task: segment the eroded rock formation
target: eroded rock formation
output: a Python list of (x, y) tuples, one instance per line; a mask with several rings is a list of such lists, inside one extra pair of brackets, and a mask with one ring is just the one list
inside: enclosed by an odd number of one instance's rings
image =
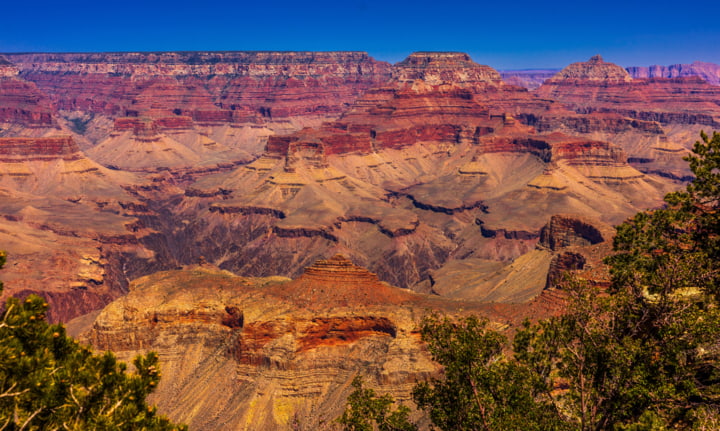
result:
[(470, 302), (449, 301), (414, 293), (385, 284), (373, 274), (338, 255), (311, 265), (297, 280), (274, 278), (254, 279), (240, 277), (209, 266), (195, 266), (180, 270), (159, 273), (133, 281), (128, 295), (112, 303), (100, 313), (85, 336), (96, 348), (112, 350), (124, 358), (150, 349), (160, 354), (163, 378), (153, 398), (163, 412), (198, 429), (320, 429), (340, 414), (354, 376), (363, 375), (367, 384), (406, 402), (416, 381), (440, 371), (420, 341), (417, 326), (419, 319), (431, 309), (455, 314), (459, 303), (468, 313), (479, 313), (490, 318), (498, 328), (520, 319), (524, 312), (521, 307), (491, 306)]

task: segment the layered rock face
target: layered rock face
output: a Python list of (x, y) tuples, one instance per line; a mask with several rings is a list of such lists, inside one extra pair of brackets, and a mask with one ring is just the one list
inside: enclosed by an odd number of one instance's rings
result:
[[(0, 272), (5, 284), (2, 299), (9, 295), (24, 296), (33, 293), (43, 294), (51, 307), (48, 316), (52, 321), (66, 321), (74, 317), (97, 309), (124, 293), (129, 276), (142, 268), (141, 262), (149, 259), (153, 254), (138, 243), (138, 237), (144, 234), (129, 208), (136, 207), (139, 201), (122, 188), (139, 183), (139, 179), (127, 173), (109, 170), (88, 159), (70, 136), (36, 138), (0, 138), (0, 215), (4, 218), (1, 235), (2, 249), (8, 252), (8, 270)], [(138, 267), (125, 274), (120, 268), (130, 262), (138, 262)]]
[(148, 350), (159, 352), (163, 378), (152, 398), (164, 413), (197, 429), (322, 429), (341, 413), (354, 376), (363, 375), (368, 386), (406, 402), (415, 382), (439, 371), (421, 342), (417, 329), (418, 320), (430, 310), (457, 314), (457, 307), (488, 317), (498, 327), (517, 321), (525, 313), (521, 307), (489, 306), (466, 301), (449, 301), (410, 292), (380, 282), (375, 275), (339, 256), (315, 262), (296, 280), (242, 278), (208, 266), (159, 273), (133, 281), (128, 295), (116, 301), (102, 311), (84, 337), (100, 350), (111, 349), (124, 359)]
[(655, 65), (647, 67), (631, 67), (625, 68), (633, 78), (666, 78), (689, 77), (695, 76), (699, 77), (708, 83), (714, 85), (720, 85), (720, 65), (704, 62), (697, 61), (690, 64), (677, 64), (666, 66)]
[(551, 78), (547, 83), (553, 83), (558, 81), (562, 82), (570, 80), (585, 81), (597, 81), (605, 83), (613, 83), (630, 82), (632, 79), (626, 70), (619, 66), (609, 62), (605, 62), (600, 55), (595, 55), (586, 62), (580, 62), (572, 64), (563, 69)]
[(575, 63), (567, 67), (537, 89), (537, 94), (565, 103), (574, 110), (581, 113), (602, 112), (614, 112), (636, 119), (671, 124), (681, 124), (685, 125), (700, 124), (713, 127), (720, 126), (720, 110), (716, 102), (720, 99), (720, 88), (708, 84), (698, 77), (676, 78), (657, 78), (641, 80), (633, 80), (627, 72), (619, 66), (602, 61), (601, 57), (597, 56), (584, 63)]
[(417, 80), (421, 80), (430, 85), (437, 85), (450, 82), (463, 86), (473, 86), (491, 83), (499, 86), (502, 79), (499, 73), (491, 67), (477, 64), (466, 53), (450, 52), (415, 52), (402, 61), (396, 64), (393, 73), (393, 78), (399, 82), (411, 82)]
[(634, 79), (622, 68), (595, 57), (587, 62), (570, 65), (536, 90), (537, 95), (559, 101), (575, 113), (549, 112), (524, 118), (525, 122), (545, 131), (553, 130), (582, 135), (595, 139), (608, 140), (623, 147), (634, 167), (644, 172), (657, 174), (677, 180), (688, 180), (691, 174), (682, 158), (693, 145), (701, 129), (717, 127), (720, 123), (720, 110), (717, 102), (720, 98), (719, 88), (708, 84), (697, 77)]
[[(179, 109), (181, 114), (199, 118), (223, 120), (232, 119), (234, 110), (249, 107), (267, 119), (279, 119), (292, 117), (336, 115), (362, 91), (389, 78), (389, 65), (374, 60), (363, 52), (181, 52), (177, 53), (98, 53), (76, 54), (8, 54), (9, 59), (18, 66), (23, 77), (34, 82), (53, 99), (60, 109), (71, 111), (80, 110), (119, 116), (130, 114), (146, 114), (157, 108), (169, 113)], [(211, 113), (225, 110), (225, 114)]]
[[(218, 163), (246, 161), (261, 152), (268, 136), (278, 132), (286, 132), (336, 117), (366, 89), (384, 82), (390, 77), (390, 66), (359, 52), (184, 52), (166, 53), (7, 54), (19, 71), (19, 76), (47, 94), (73, 130), (89, 142), (84, 148), (100, 147), (92, 151), (92, 157), (104, 164), (131, 170), (183, 169), (198, 166), (210, 167)], [(133, 120), (128, 117), (149, 127), (128, 126)], [(156, 144), (149, 144), (151, 137)]]
[(0, 136), (11, 136), (18, 133), (27, 133), (29, 129), (40, 129), (39, 134), (48, 129), (58, 128), (53, 116), (53, 107), (49, 99), (38, 89), (36, 85), (21, 78), (19, 69), (4, 57), (0, 55)]

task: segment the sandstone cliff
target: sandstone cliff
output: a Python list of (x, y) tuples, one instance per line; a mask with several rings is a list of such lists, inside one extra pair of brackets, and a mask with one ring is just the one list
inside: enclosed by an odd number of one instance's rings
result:
[(194, 429), (245, 429), (249, 430), (304, 429), (325, 429), (341, 412), (354, 375), (363, 375), (370, 386), (408, 403), (410, 390), (416, 381), (439, 371), (420, 341), (417, 326), (419, 319), (431, 310), (454, 313), (460, 305), (468, 313), (478, 313), (491, 319), (494, 325), (501, 328), (520, 319), (524, 312), (519, 308), (492, 306), (469, 302), (449, 301), (417, 294), (382, 283), (375, 275), (339, 256), (314, 263), (296, 280), (243, 278), (205, 265), (156, 274), (133, 281), (129, 295), (116, 301), (102, 311), (85, 337), (98, 349), (112, 349), (124, 359), (150, 349), (160, 354), (163, 378), (152, 400), (174, 420), (186, 422)]

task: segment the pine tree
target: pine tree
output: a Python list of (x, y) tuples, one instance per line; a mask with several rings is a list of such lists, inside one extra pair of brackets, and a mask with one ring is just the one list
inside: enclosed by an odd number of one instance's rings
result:
[(145, 399), (159, 383), (158, 356), (152, 352), (134, 359), (136, 373), (128, 373), (126, 365), (117, 361), (113, 353), (96, 354), (67, 335), (62, 325), (47, 323), (45, 316), (48, 305), (40, 296), (32, 295), (23, 301), (9, 297), (0, 316), (0, 429), (21, 430), (67, 429), (72, 430), (185, 430), (186, 426), (176, 425), (157, 413), (156, 408), (148, 405)]

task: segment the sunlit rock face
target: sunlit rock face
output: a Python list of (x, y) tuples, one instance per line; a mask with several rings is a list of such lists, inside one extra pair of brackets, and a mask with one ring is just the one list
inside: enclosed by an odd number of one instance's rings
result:
[(280, 278), (246, 278), (206, 265), (158, 273), (134, 281), (127, 296), (113, 302), (99, 314), (83, 337), (99, 349), (110, 349), (124, 359), (151, 349), (159, 353), (163, 378), (152, 399), (164, 413), (197, 429), (214, 430), (230, 429), (283, 430), (300, 426), (304, 429), (321, 429), (341, 414), (354, 377), (361, 374), (368, 385), (407, 403), (416, 381), (438, 373), (439, 369), (419, 339), (418, 320), (433, 310), (454, 315), (478, 314), (489, 318), (493, 327), (503, 328), (530, 312), (525, 306), (490, 305), (417, 294), (383, 283), (376, 275), (340, 256), (316, 261), (295, 280)]

